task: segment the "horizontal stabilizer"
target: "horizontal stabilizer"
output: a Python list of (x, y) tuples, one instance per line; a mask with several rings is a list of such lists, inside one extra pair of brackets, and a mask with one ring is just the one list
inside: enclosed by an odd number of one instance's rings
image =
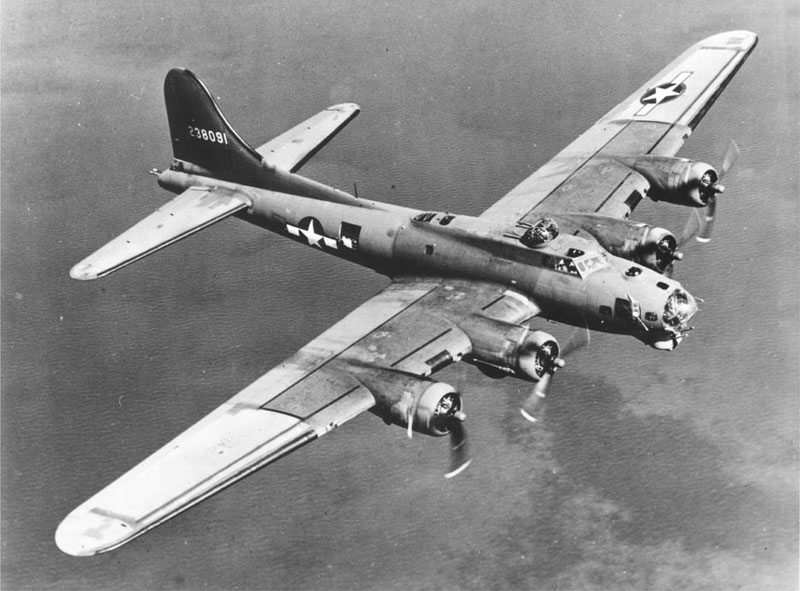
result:
[(268, 164), (287, 171), (294, 172), (301, 168), (303, 164), (325, 145), (329, 141), (360, 112), (360, 107), (352, 103), (345, 103), (331, 106), (273, 139), (256, 149)]
[(230, 190), (218, 188), (213, 189), (193, 187), (185, 191), (119, 236), (73, 267), (70, 272), (72, 278), (82, 280), (95, 279), (104, 276), (194, 233), (242, 209), (249, 207), (251, 203), (247, 197)]

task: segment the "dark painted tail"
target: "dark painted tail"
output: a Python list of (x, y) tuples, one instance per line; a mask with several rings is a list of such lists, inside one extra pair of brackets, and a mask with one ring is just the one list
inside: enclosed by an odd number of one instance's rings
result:
[(216, 178), (249, 185), (259, 185), (258, 180), (262, 175), (262, 157), (242, 139), (228, 123), (208, 90), (196, 75), (185, 69), (172, 69), (167, 74), (164, 87), (167, 112), (174, 157), (206, 170)]

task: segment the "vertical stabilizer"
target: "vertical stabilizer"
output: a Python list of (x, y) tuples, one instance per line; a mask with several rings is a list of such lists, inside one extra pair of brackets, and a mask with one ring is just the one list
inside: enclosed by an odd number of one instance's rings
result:
[(206, 170), (213, 174), (216, 178), (244, 184), (257, 185), (261, 175), (262, 157), (240, 137), (236, 131), (230, 126), (208, 90), (199, 78), (189, 70), (176, 68), (169, 71), (166, 77), (164, 87), (166, 106), (174, 157)]

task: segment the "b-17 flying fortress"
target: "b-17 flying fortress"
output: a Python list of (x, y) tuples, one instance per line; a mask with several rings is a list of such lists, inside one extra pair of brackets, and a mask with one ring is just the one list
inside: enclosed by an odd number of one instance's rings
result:
[[(247, 144), (228, 123), (205, 85), (190, 70), (174, 69), (167, 74), (164, 89), (174, 158), (167, 171), (152, 170), (160, 185), (178, 196), (75, 266), (70, 275), (80, 281), (102, 277), (231, 215), (308, 246), (375, 270), (391, 279), (390, 284), (296, 353), (71, 512), (57, 528), (56, 543), (66, 553), (82, 557), (115, 549), (240, 479), (299, 448), (366, 411), (411, 433), (450, 437), (453, 451), (449, 477), (461, 472), (470, 461), (465, 447), (465, 414), (460, 392), (432, 376), (452, 363), (464, 360), (491, 377), (512, 376), (531, 383), (530, 396), (520, 402), (522, 415), (535, 422), (535, 408), (567, 351), (591, 330), (630, 335), (657, 350), (672, 351), (685, 340), (697, 310), (697, 299), (671, 275), (685, 239), (709, 240), (724, 175), (737, 155), (733, 147), (719, 168), (674, 156), (756, 46), (758, 36), (745, 30), (718, 34), (696, 43), (554, 157), (479, 216), (407, 208), (358, 197), (296, 174), (303, 164), (360, 112), (357, 104), (335, 104), (256, 149)], [(678, 236), (668, 230), (628, 220), (645, 197), (702, 211), (697, 229)], [(551, 334), (533, 327), (540, 318), (575, 326), (576, 340), (562, 347)]]

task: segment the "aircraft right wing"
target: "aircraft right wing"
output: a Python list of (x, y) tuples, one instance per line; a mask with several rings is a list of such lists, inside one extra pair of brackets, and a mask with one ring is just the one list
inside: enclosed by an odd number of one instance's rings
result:
[(475, 313), (510, 322), (521, 322), (537, 315), (539, 308), (525, 296), (496, 284), (427, 278), (401, 280), (387, 287), (288, 359), (71, 512), (56, 531), (56, 544), (67, 554), (82, 556), (111, 550), (125, 543), (264, 466), (301, 447), (374, 406), (385, 388), (398, 396), (397, 404), (413, 408), (413, 396), (405, 389), (430, 386), (427, 377), (470, 352), (472, 344), (457, 322), (466, 316)]
[(360, 107), (352, 103), (344, 103), (331, 106), (264, 144), (256, 149), (267, 163), (281, 169), (296, 172), (360, 112)]

